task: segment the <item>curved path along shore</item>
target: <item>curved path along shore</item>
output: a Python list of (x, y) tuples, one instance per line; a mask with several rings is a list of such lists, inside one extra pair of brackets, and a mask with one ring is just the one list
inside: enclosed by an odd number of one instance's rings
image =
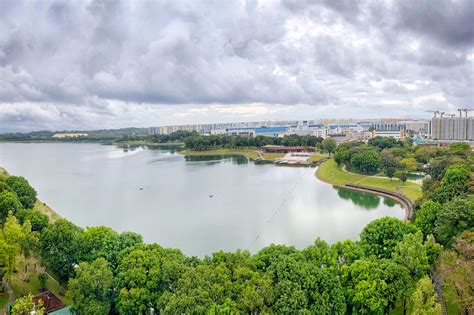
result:
[[(409, 220), (413, 217), (413, 200), (408, 196), (402, 192), (401, 188), (412, 188), (418, 186), (401, 186), (394, 182), (390, 181), (390, 186), (391, 190), (379, 187), (372, 183), (371, 186), (360, 184), (362, 181), (373, 178), (381, 180), (386, 180), (382, 177), (365, 176), (345, 171), (344, 169), (337, 167), (337, 172), (326, 174), (327, 173), (322, 174), (319, 167), (314, 175), (320, 180), (336, 187), (337, 187), (366, 192), (390, 198), (399, 203), (405, 210), (405, 218)], [(324, 162), (327, 163), (336, 163), (332, 160)], [(347, 175), (347, 178), (340, 176), (341, 175)]]

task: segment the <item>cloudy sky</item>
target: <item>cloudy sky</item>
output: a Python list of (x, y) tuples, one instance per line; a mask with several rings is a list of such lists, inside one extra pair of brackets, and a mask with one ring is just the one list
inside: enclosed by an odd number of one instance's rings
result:
[(427, 0), (385, 1), (320, 0), (266, 1), (197, 0), (179, 1), (33, 1), (1, 0), (0, 5), (0, 131), (11, 131), (107, 128), (205, 122), (358, 117), (430, 117), (426, 110), (435, 109), (453, 111), (460, 107), (472, 107), (474, 100), (474, 0), (449, 1)]

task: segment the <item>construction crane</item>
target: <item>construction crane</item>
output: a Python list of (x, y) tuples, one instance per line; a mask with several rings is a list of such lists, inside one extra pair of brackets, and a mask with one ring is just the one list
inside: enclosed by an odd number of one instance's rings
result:
[(433, 113), (434, 117), (433, 115), (433, 118), (437, 118), (437, 114), (438, 114), (441, 112), (437, 110), (436, 111), (432, 110), (428, 110), (427, 112)]
[(473, 110), (469, 108), (465, 108), (463, 109), (458, 109), (460, 116), (461, 118), (462, 116), (462, 112), (465, 112), (465, 117), (468, 117), (468, 112), (474, 111)]

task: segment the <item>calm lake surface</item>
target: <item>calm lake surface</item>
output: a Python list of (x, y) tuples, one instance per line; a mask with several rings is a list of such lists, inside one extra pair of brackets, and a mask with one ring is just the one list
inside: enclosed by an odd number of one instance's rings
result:
[(357, 239), (362, 228), (372, 220), (385, 216), (404, 218), (404, 210), (392, 200), (364, 193), (335, 188), (314, 178), (315, 168), (277, 166), (270, 164), (256, 164), (244, 158), (211, 158), (186, 160), (184, 156), (168, 150), (153, 150), (141, 148), (126, 152), (121, 148), (96, 144), (80, 144), (50, 143), (36, 144), (0, 143), (0, 166), (5, 167), (11, 174), (25, 176), (37, 190), (40, 198), (64, 217), (83, 227), (101, 225), (109, 226), (119, 231), (131, 230), (142, 234), (146, 242), (155, 242), (165, 247), (179, 248), (187, 255), (205, 256), (219, 250), (234, 251), (240, 248), (254, 252), (272, 243), (294, 245), (299, 248), (307, 247), (318, 237), (331, 243), (346, 239)]

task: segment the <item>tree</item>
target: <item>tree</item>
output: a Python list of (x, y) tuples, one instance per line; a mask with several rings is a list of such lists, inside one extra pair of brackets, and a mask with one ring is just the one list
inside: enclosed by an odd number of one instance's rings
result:
[(413, 225), (405, 223), (395, 218), (389, 217), (384, 217), (371, 222), (366, 226), (364, 228), (360, 234), (361, 244), (365, 249), (367, 255), (373, 255), (380, 258), (390, 258), (394, 250), (405, 234), (416, 232), (416, 228)]
[(151, 306), (159, 310), (158, 299), (166, 290), (176, 288), (177, 282), (185, 270), (185, 258), (180, 251), (172, 249), (165, 249), (155, 244), (151, 245), (139, 245), (125, 249), (118, 257), (117, 282), (119, 292), (116, 306), (119, 313), (127, 313), (148, 312)]
[(375, 173), (378, 169), (380, 160), (378, 152), (374, 150), (366, 150), (352, 155), (350, 164), (352, 168), (362, 173), (367, 174), (371, 174)]
[(84, 255), (83, 230), (65, 219), (58, 219), (43, 230), (41, 234), (40, 245), (40, 251), (43, 261), (64, 280), (66, 280), (73, 274), (75, 265), (76, 265), (80, 262)]
[(350, 313), (365, 314), (381, 314), (388, 313), (388, 310), (394, 306), (395, 302), (406, 297), (410, 291), (412, 286), (412, 281), (406, 268), (388, 259), (363, 259), (355, 261), (352, 265), (342, 267), (342, 281), (346, 288), (346, 292), (348, 307)]
[(400, 166), (399, 160), (394, 156), (393, 151), (394, 150), (389, 149), (385, 149), (381, 152), (380, 157), (380, 168), (384, 169), (391, 168), (398, 169)]
[(437, 301), (438, 297), (434, 289), (434, 285), (429, 277), (425, 276), (418, 281), (414, 293), (410, 296), (409, 303), (409, 314), (418, 315), (439, 315), (442, 313), (441, 306)]
[(396, 169), (392, 167), (389, 167), (384, 169), (384, 174), (392, 180), (393, 177), (396, 172)]
[(4, 178), (0, 177), (0, 193), (4, 192), (5, 191), (13, 192), (13, 191), (6, 183), (3, 179)]
[(114, 280), (112, 272), (107, 261), (102, 258), (100, 258), (90, 263), (81, 262), (76, 270), (76, 276), (68, 281), (68, 296), (72, 302), (74, 314), (108, 314), (110, 310), (113, 299), (113, 288)]
[(335, 151), (337, 146), (337, 142), (332, 138), (325, 138), (321, 143), (322, 148), (329, 153), (329, 156), (331, 156), (331, 153)]
[(43, 305), (43, 301), (39, 300), (38, 304), (35, 304), (33, 300), (33, 296), (30, 294), (26, 296), (21, 298), (20, 298), (15, 301), (15, 303), (12, 308), (12, 315), (23, 315), (30, 314), (41, 315), (46, 314)]
[(446, 290), (449, 289), (449, 302), (451, 305), (451, 313), (456, 314), (468, 314), (474, 308), (474, 301), (473, 297), (474, 283), (471, 279), (474, 279), (474, 260), (471, 258), (474, 251), (474, 231), (464, 231), (461, 235), (455, 238), (453, 242), (453, 249), (449, 249), (442, 252), (438, 261), (436, 273), (443, 280), (443, 286)]
[(468, 184), (471, 178), (470, 175), (470, 169), (466, 165), (462, 164), (456, 164), (448, 167), (441, 181), (440, 187), (435, 190), (434, 194), (433, 199), (439, 203), (443, 203), (447, 202), (451, 200), (455, 197), (465, 193), (468, 191)]
[(216, 266), (205, 264), (187, 270), (178, 281), (176, 288), (172, 293), (166, 292), (159, 299), (158, 304), (161, 305), (160, 310), (166, 314), (181, 314), (194, 313), (198, 314), (211, 313), (224, 313), (235, 312), (237, 306), (230, 298), (232, 290), (232, 285), (230, 277), (230, 270), (222, 263)]
[(449, 243), (451, 239), (466, 230), (472, 229), (474, 226), (474, 201), (467, 199), (458, 197), (444, 205), (444, 209), (437, 216), (434, 231), (437, 240), (443, 244)]
[(386, 137), (376, 136), (376, 137), (369, 139), (368, 142), (369, 145), (380, 149), (381, 150), (394, 147), (398, 143), (396, 139), (390, 137)]
[(7, 278), (7, 282), (14, 269), (17, 256), (21, 253), (22, 245), (23, 241), (25, 237), (25, 232), (29, 232), (20, 225), (19, 225), (15, 217), (10, 213), (6, 219), (3, 228), (3, 238), (0, 237), (0, 265), (5, 266)]
[(347, 148), (341, 148), (337, 150), (336, 150), (333, 157), (338, 166), (340, 166), (343, 164), (349, 164), (350, 160), (351, 157), (350, 152)]
[(6, 180), (6, 184), (16, 193), (22, 205), (25, 209), (29, 209), (33, 208), (34, 204), (35, 204), (36, 200), (37, 193), (33, 187), (31, 187), (27, 180), (24, 177), (10, 176)]
[(467, 157), (471, 152), (471, 148), (469, 144), (464, 142), (454, 142), (456, 143), (451, 143), (448, 148), (449, 153), (452, 155), (456, 155), (464, 157)]
[(407, 172), (414, 172), (418, 169), (418, 165), (416, 159), (413, 157), (406, 157), (400, 161), (400, 163)]
[(1, 222), (2, 224), (10, 212), (14, 215), (22, 208), (22, 206), (17, 196), (14, 192), (7, 191), (3, 191), (0, 195), (0, 224)]
[(40, 286), (40, 290), (42, 290), (46, 288), (46, 286), (48, 278), (48, 274), (46, 272), (42, 272), (38, 274), (38, 279)]
[(423, 241), (423, 234), (419, 231), (413, 234), (408, 234), (404, 235), (403, 240), (397, 245), (393, 254), (392, 253), (393, 261), (406, 267), (410, 272), (411, 276), (417, 279), (426, 274), (426, 272), (431, 268), (430, 262), (435, 260), (435, 257), (430, 257), (429, 255), (437, 256), (442, 249), (440, 245), (435, 243), (437, 248), (433, 249), (433, 244), (428, 240), (426, 244)]
[(36, 231), (40, 232), (44, 228), (48, 226), (49, 222), (49, 217), (45, 214), (42, 213), (37, 210), (21, 209), (16, 214), (16, 216), (20, 223), (22, 224), (27, 221), (30, 221), (32, 227), (32, 231)]
[(415, 217), (414, 224), (419, 228), (420, 228), (424, 235), (426, 236), (434, 233), (434, 229), (436, 220), (438, 215), (442, 211), (442, 207), (439, 203), (429, 200), (421, 205), (420, 209), (415, 212)]
[(405, 183), (406, 182), (408, 178), (407, 176), (407, 172), (405, 171), (397, 171), (399, 172), (395, 172), (395, 176), (403, 183)]

